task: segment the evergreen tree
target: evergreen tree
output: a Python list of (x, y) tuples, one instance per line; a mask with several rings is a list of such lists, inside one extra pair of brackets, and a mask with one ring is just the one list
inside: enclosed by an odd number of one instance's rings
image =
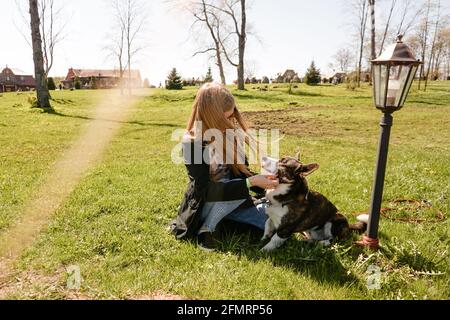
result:
[(310, 67), (309, 67), (305, 76), (306, 82), (308, 85), (312, 85), (319, 84), (321, 81), (320, 71), (317, 67), (316, 69), (315, 63), (313, 60), (311, 64)]
[(210, 68), (209, 66), (208, 71), (204, 79), (204, 83), (210, 83), (214, 81), (213, 76), (212, 78), (211, 66)]
[(47, 85), (49, 90), (56, 90), (56, 86), (53, 78), (51, 77), (50, 76), (47, 80)]
[(173, 68), (169, 74), (166, 83), (166, 88), (169, 90), (180, 90), (183, 88), (183, 84), (181, 78), (178, 74), (176, 68)]

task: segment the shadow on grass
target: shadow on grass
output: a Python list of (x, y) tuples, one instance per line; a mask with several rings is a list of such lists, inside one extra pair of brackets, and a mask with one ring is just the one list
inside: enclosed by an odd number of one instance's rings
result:
[[(264, 246), (260, 241), (263, 234), (261, 230), (230, 221), (222, 221), (219, 233), (219, 251), (224, 252), (230, 252), (239, 256), (244, 256), (251, 261), (269, 261), (273, 266), (286, 268), (309, 277), (319, 283), (328, 283), (334, 285), (346, 285), (361, 286), (362, 291), (364, 289), (358, 278), (344, 267), (336, 253), (330, 247), (323, 247), (317, 244), (310, 244), (304, 241), (299, 240), (293, 237), (276, 251), (269, 253), (263, 253), (259, 250)], [(358, 256), (359, 252), (354, 252), (354, 258)], [(351, 248), (357, 251), (364, 249), (355, 248)]]
[(52, 98), (52, 102), (54, 102), (58, 104), (67, 105), (73, 105), (76, 103), (72, 100), (70, 99), (60, 99)]
[(440, 103), (432, 101), (427, 101), (413, 98), (408, 100), (408, 103), (412, 103), (428, 105), (435, 106), (448, 106), (448, 104), (446, 103)]
[(65, 117), (78, 119), (92, 121), (96, 120), (99, 121), (104, 121), (117, 123), (143, 126), (152, 127), (168, 127), (179, 128), (180, 126), (175, 124), (167, 123), (153, 123), (138, 121), (120, 121), (108, 119), (101, 118), (97, 118), (85, 116), (69, 115), (61, 113), (55, 110), (54, 110), (46, 112), (48, 113), (48, 114), (61, 117)]
[(245, 100), (255, 100), (262, 99), (267, 102), (283, 102), (286, 100), (283, 98), (271, 95), (267, 95), (255, 96), (255, 94), (250, 92), (242, 91), (238, 91), (240, 92), (233, 92), (233, 96), (238, 99)]
[(149, 100), (162, 100), (166, 102), (175, 102), (192, 101), (192, 103), (195, 99), (196, 97), (195, 93), (193, 96), (191, 92), (183, 92), (183, 93), (176, 96), (173, 96), (168, 94), (162, 93), (154, 95), (147, 97)]
[(327, 96), (320, 93), (307, 92), (307, 91), (296, 90), (294, 89), (290, 94), (290, 95), (297, 96), (317, 97), (327, 97)]
[(354, 99), (361, 100), (367, 100), (374, 99), (370, 96), (352, 96), (351, 99), (356, 100)]

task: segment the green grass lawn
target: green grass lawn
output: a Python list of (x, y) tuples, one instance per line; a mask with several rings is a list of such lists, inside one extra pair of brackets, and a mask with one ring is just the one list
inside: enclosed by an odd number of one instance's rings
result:
[(57, 111), (55, 114), (46, 114), (37, 109), (30, 109), (29, 93), (0, 93), (0, 213), (0, 232), (7, 227), (20, 215), (22, 205), (30, 196), (39, 184), (46, 172), (76, 137), (85, 121), (92, 113), (92, 108), (103, 92), (56, 92), (52, 93), (54, 100), (53, 104)]
[[(383, 206), (396, 199), (430, 200), (433, 208), (410, 211), (400, 208), (393, 216), (423, 218), (432, 222), (417, 224), (382, 219), (380, 226), (381, 250), (373, 253), (354, 246), (348, 241), (327, 248), (303, 243), (295, 237), (273, 254), (259, 253), (260, 245), (247, 234), (235, 234), (224, 240), (219, 252), (208, 254), (198, 249), (195, 244), (176, 241), (165, 229), (175, 215), (187, 182), (185, 168), (171, 163), (171, 150), (178, 143), (171, 140), (172, 131), (185, 126), (196, 91), (192, 87), (176, 93), (155, 88), (143, 97), (108, 149), (102, 163), (89, 172), (32, 247), (27, 250), (16, 265), (21, 270), (56, 277), (56, 283), (37, 282), (10, 294), (10, 298), (66, 298), (68, 294), (64, 287), (67, 276), (63, 269), (71, 264), (80, 266), (83, 279), (81, 293), (90, 298), (134, 298), (158, 291), (195, 299), (439, 299), (450, 299), (450, 224), (448, 220), (432, 223), (439, 210), (447, 217), (450, 210), (449, 190), (450, 166), (450, 82), (435, 82), (425, 94), (413, 89), (403, 111), (395, 113)], [(278, 127), (286, 134), (281, 144), (281, 155), (292, 155), (301, 149), (304, 161), (318, 162), (322, 168), (309, 178), (310, 187), (324, 194), (353, 222), (356, 213), (368, 211), (378, 137), (380, 112), (373, 107), (369, 87), (349, 91), (343, 86), (301, 86), (288, 95), (285, 85), (265, 92), (251, 84), (245, 92), (234, 91), (240, 108), (257, 127)], [(0, 98), (0, 178), (0, 232), (20, 216), (20, 210), (51, 165), (76, 136), (102, 91), (55, 92), (55, 109), (60, 116), (40, 113), (28, 108), (25, 95), (5, 94)], [(366, 286), (368, 265), (381, 267), (381, 290), (368, 290)]]

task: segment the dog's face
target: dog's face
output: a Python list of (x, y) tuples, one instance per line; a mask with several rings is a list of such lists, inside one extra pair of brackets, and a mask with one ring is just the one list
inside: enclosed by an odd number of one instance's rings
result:
[(319, 167), (318, 163), (309, 164), (305, 165), (298, 160), (292, 157), (285, 157), (278, 162), (277, 178), (279, 179), (280, 184), (291, 184), (295, 182), (302, 181), (306, 183), (305, 177), (316, 171)]

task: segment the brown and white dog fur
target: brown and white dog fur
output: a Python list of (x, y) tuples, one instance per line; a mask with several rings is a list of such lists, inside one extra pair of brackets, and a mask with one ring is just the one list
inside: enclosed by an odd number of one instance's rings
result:
[(266, 223), (264, 236), (262, 240), (271, 239), (261, 251), (271, 251), (281, 246), (293, 233), (303, 233), (306, 237), (308, 241), (318, 241), (324, 245), (329, 245), (333, 239), (344, 239), (350, 237), (352, 230), (363, 234), (367, 227), (367, 217), (364, 215), (358, 217), (359, 222), (350, 226), (347, 220), (343, 215), (339, 214), (337, 208), (325, 197), (319, 193), (309, 190), (306, 177), (319, 168), (319, 165), (314, 163), (305, 165), (296, 159), (291, 157), (286, 157), (279, 161), (276, 174), (280, 182), (279, 186), (275, 189), (270, 191), (266, 194), (266, 198), (271, 202), (266, 211), (269, 217)]

